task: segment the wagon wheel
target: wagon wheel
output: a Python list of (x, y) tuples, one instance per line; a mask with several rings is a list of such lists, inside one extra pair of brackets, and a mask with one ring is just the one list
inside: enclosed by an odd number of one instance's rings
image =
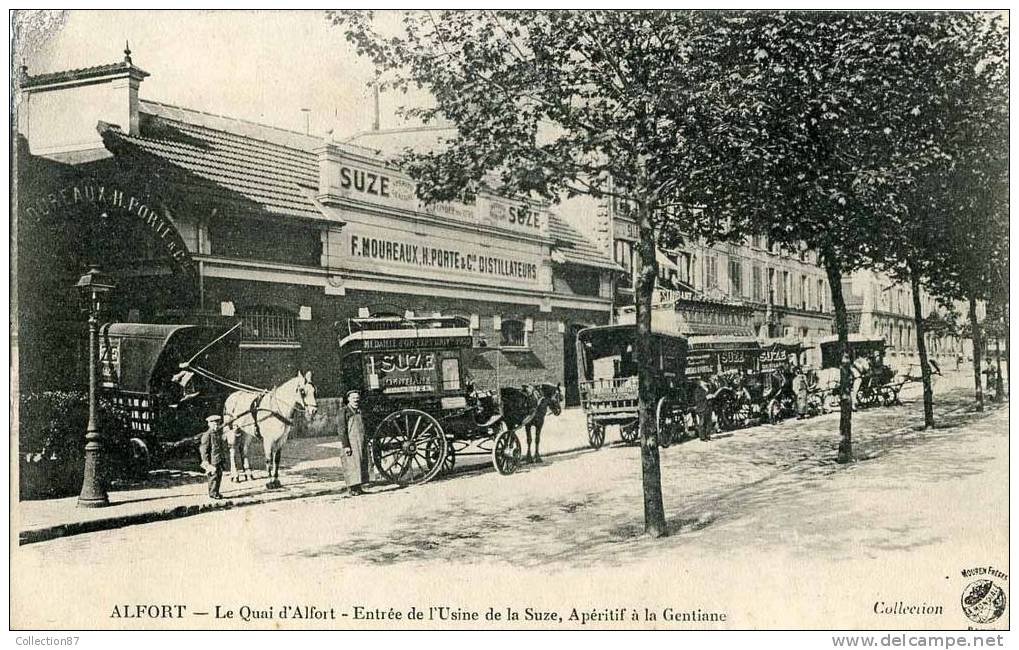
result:
[(898, 397), (898, 390), (891, 385), (887, 385), (880, 388), (880, 396), (882, 405), (888, 407), (896, 405), (899, 402)]
[(658, 444), (662, 448), (667, 448), (674, 442), (678, 442), (680, 437), (677, 433), (676, 417), (667, 398), (663, 397), (658, 402), (656, 409), (656, 424)]
[(620, 425), (620, 435), (623, 441), (628, 444), (635, 444), (639, 438), (639, 419), (634, 419), (632, 422)]
[(868, 408), (874, 405), (876, 401), (876, 395), (869, 389), (861, 389), (856, 392), (856, 402), (860, 408)]
[(449, 448), (449, 444), (440, 425), (431, 415), (417, 409), (402, 409), (387, 416), (376, 428), (372, 446), (372, 457), (378, 471), (388, 480), (403, 485), (420, 484), (432, 479), (443, 467)]
[(590, 446), (594, 449), (600, 449), (604, 443), (605, 439), (605, 429), (604, 425), (593, 420), (593, 418), (589, 416), (587, 426), (588, 426), (589, 442)]
[(752, 416), (752, 407), (750, 403), (744, 399), (740, 399), (735, 402), (734, 410), (731, 418), (734, 424), (735, 428), (742, 428), (748, 425)]
[(515, 430), (504, 430), (497, 434), (492, 451), (492, 460), (493, 464), (500, 474), (507, 475), (512, 474), (518, 467), (520, 463), (521, 446)]
[[(456, 459), (456, 453), (455, 448), (452, 442), (447, 441), (446, 450), (446, 455), (442, 463), (440, 473), (445, 474), (451, 472), (455, 465)], [(438, 453), (442, 447), (435, 444), (430, 444), (427, 448), (427, 453), (429, 456), (429, 463), (438, 463)]]
[(447, 453), (442, 466), (442, 473), (448, 473), (452, 471), (456, 462), (456, 453), (454, 447), (451, 445), (447, 445)]

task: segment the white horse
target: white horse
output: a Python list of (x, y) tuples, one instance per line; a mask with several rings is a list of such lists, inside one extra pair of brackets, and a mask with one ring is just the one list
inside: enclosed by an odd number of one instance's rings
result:
[(272, 489), (280, 487), (278, 476), (282, 449), (288, 438), (296, 411), (301, 410), (309, 421), (318, 409), (310, 371), (305, 374), (298, 372), (297, 376), (277, 387), (265, 392), (238, 391), (229, 395), (224, 404), (224, 427), (230, 452), (230, 463), (231, 479), (236, 482), (241, 480), (237, 466), (238, 451), (241, 457), (244, 480), (252, 478), (248, 452), (249, 446), (254, 438), (262, 438), (268, 482), (265, 487)]

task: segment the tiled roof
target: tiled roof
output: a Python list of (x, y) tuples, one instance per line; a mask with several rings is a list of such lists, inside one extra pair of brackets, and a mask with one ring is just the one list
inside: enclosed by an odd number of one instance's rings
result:
[(318, 187), (318, 159), (310, 149), (319, 143), (318, 139), (285, 130), (178, 108), (152, 102), (141, 102), (140, 136), (115, 133), (115, 137), (219, 187), (259, 206), (268, 213), (289, 216), (316, 218), (321, 217), (321, 212), (307, 196)]
[[(323, 214), (310, 198), (318, 189), (318, 159), (313, 150), (322, 144), (321, 138), (265, 125), (143, 100), (141, 104), (140, 135), (134, 136), (111, 130), (111, 136), (163, 160), (210, 183), (255, 204), (268, 213), (294, 217), (320, 218)], [(618, 268), (598, 246), (565, 220), (554, 213), (550, 215), (550, 234), (558, 251), (566, 262), (603, 268)], [(356, 137), (344, 146), (371, 147), (382, 142), (369, 142)], [(412, 142), (411, 130), (406, 130), (404, 143)], [(431, 132), (448, 133), (448, 128), (434, 128)]]
[(114, 73), (130, 71), (141, 77), (145, 77), (149, 74), (126, 61), (76, 69), (25, 76), (22, 87), (29, 88), (59, 82), (73, 81), (103, 76)]
[(549, 217), (550, 234), (555, 241), (557, 249), (561, 252), (567, 262), (584, 265), (615, 269), (619, 268), (598, 246), (560, 216), (553, 213)]

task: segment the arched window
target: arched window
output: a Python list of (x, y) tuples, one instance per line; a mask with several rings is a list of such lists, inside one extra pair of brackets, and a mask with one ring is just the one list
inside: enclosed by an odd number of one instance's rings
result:
[(507, 319), (502, 321), (500, 330), (501, 334), (500, 341), (500, 346), (504, 348), (527, 348), (527, 334), (524, 321)]
[(239, 310), (238, 315), (242, 322), (242, 343), (251, 344), (278, 345), (293, 347), (299, 346), (295, 328), (296, 317), (293, 313), (283, 308), (259, 305)]

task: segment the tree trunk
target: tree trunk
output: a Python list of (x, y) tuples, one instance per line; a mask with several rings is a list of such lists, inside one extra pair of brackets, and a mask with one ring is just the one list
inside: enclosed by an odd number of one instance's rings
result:
[(848, 316), (841, 284), (842, 272), (834, 253), (831, 249), (826, 249), (823, 253), (825, 268), (832, 294), (832, 301), (835, 311), (835, 319), (838, 338), (842, 352), (840, 367), (840, 440), (837, 459), (838, 463), (847, 463), (853, 461), (852, 442), (852, 391), (853, 385), (850, 349), (848, 339)]
[[(1005, 395), (1007, 398), (1009, 394), (1010, 376), (1009, 353), (1009, 338), (1008, 334), (1009, 330), (1006, 325), (1005, 348), (1005, 373), (1008, 377), (1008, 383), (1004, 384), (1005, 391)], [(1006, 322), (1007, 325), (1007, 319)]]
[(973, 372), (975, 384), (975, 398), (977, 403), (976, 410), (982, 412), (984, 405), (981, 375), (981, 357), (982, 349), (980, 332), (976, 309), (976, 299), (973, 297), (969, 297), (969, 315), (971, 330), (971, 335), (973, 362)]
[(1005, 394), (1001, 366), (1001, 354), (1000, 337), (996, 336), (995, 338), (996, 360), (996, 374), (995, 397), (995, 401), (999, 402), (1003, 401)]
[(923, 386), (924, 428), (934, 428), (933, 393), (931, 375), (926, 344), (924, 319), (920, 294), (920, 284), (917, 274), (914, 269), (914, 265), (910, 264), (910, 279), (913, 296), (914, 320), (916, 331), (916, 339), (921, 371)]
[(634, 342), (634, 359), (638, 370), (638, 409), (645, 525), (645, 534), (654, 538), (667, 536), (667, 529), (662, 494), (660, 460), (656, 431), (657, 367), (654, 361), (651, 335), (652, 299), (658, 272), (655, 251), (656, 244), (649, 207), (646, 201), (640, 200), (637, 205), (639, 230), (639, 237), (635, 289), (636, 327)]

